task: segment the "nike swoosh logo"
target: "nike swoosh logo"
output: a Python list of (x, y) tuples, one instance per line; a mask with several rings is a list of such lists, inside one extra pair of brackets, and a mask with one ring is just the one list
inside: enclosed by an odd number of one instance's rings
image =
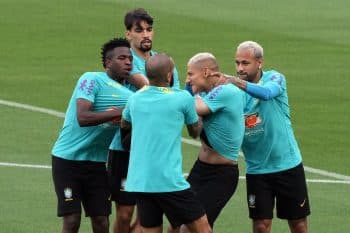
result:
[(299, 204), (300, 207), (304, 207), (305, 203), (306, 203), (306, 199), (305, 198), (301, 204)]

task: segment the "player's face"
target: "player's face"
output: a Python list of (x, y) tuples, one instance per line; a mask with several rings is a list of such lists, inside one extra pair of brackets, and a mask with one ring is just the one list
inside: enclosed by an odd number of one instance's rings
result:
[(113, 49), (113, 56), (106, 61), (106, 67), (108, 71), (109, 75), (111, 75), (113, 79), (120, 81), (121, 81), (128, 77), (132, 68), (132, 62), (133, 58), (129, 48), (127, 47), (118, 47)]
[(142, 21), (138, 24), (134, 24), (131, 29), (126, 32), (126, 36), (128, 39), (130, 43), (132, 48), (139, 50), (143, 52), (147, 52), (151, 50), (152, 49), (153, 29), (152, 25), (149, 25), (146, 21)]
[(193, 64), (189, 64), (187, 68), (187, 74), (186, 83), (187, 83), (192, 86), (192, 89), (193, 93), (197, 93), (196, 94), (201, 92), (206, 91), (206, 81), (204, 73), (204, 70)]
[(256, 58), (254, 55), (253, 51), (252, 51), (248, 49), (246, 50), (240, 50), (236, 52), (235, 64), (237, 75), (242, 79), (247, 81), (251, 81), (251, 82), (255, 80), (259, 77), (260, 79), (260, 73), (262, 65), (262, 59), (260, 58)]

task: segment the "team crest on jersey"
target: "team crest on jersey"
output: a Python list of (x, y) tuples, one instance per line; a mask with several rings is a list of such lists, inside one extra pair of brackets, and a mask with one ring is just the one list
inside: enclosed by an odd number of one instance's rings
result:
[(252, 194), (251, 193), (248, 197), (248, 202), (249, 208), (255, 208), (255, 202), (256, 196)]
[(72, 189), (68, 187), (64, 189), (65, 202), (66, 201), (74, 200), (72, 198)]
[(127, 179), (123, 179), (121, 180), (120, 191), (124, 191), (125, 190), (126, 180)]
[(245, 118), (245, 124), (246, 128), (252, 128), (261, 123), (262, 122), (261, 118), (260, 118), (258, 113), (252, 113), (254, 114), (246, 115)]
[(119, 88), (123, 86), (122, 85), (116, 82), (108, 82), (107, 85), (115, 88)]
[(164, 87), (158, 87), (159, 90), (164, 93), (168, 94), (173, 92), (170, 88)]

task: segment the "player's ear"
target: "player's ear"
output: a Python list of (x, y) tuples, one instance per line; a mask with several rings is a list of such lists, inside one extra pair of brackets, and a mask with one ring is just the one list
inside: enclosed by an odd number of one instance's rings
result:
[(173, 73), (172, 71), (171, 71), (167, 73), (167, 81), (170, 85), (171, 86), (172, 85)]
[(208, 67), (204, 67), (204, 78), (207, 78), (209, 76), (209, 72)]
[(258, 59), (258, 64), (259, 64), (258, 68), (261, 69), (262, 69), (263, 63), (263, 59), (259, 58), (261, 59)]
[(125, 32), (125, 36), (127, 40), (130, 40), (130, 30), (126, 30)]
[(111, 59), (110, 58), (106, 58), (105, 62), (105, 66), (107, 70), (110, 66), (111, 64)]

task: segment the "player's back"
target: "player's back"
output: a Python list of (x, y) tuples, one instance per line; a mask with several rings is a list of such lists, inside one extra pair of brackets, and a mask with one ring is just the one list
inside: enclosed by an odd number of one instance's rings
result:
[(132, 99), (130, 107), (130, 113), (131, 115), (133, 128), (140, 129), (144, 132), (146, 131), (148, 136), (165, 142), (166, 141), (170, 142), (182, 134), (181, 133), (185, 118), (185, 110), (186, 102), (188, 102), (190, 97), (184, 91), (161, 87), (147, 86), (135, 94)]
[(146, 86), (130, 97), (126, 108), (123, 114), (123, 118), (132, 123), (132, 139), (131, 143), (129, 171), (127, 185), (128, 191), (149, 192), (155, 191), (159, 192), (178, 191), (189, 187), (188, 183), (183, 179), (182, 170), (181, 136), (184, 123), (189, 124), (195, 123), (198, 119), (195, 111), (194, 100), (186, 91), (168, 88), (151, 86)]

